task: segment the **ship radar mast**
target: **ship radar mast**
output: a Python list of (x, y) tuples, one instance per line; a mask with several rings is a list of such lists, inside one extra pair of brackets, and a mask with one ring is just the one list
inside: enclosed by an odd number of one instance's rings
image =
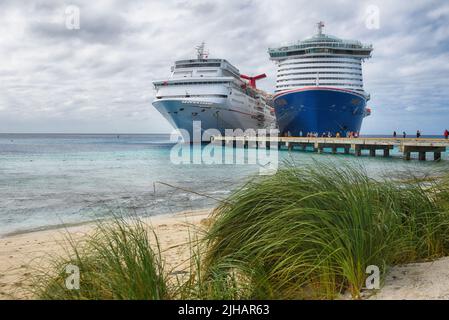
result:
[(318, 33), (318, 35), (322, 35), (322, 33), (323, 35), (322, 30), (324, 27), (325, 26), (323, 21), (321, 21), (317, 23)]
[(209, 52), (205, 50), (205, 44), (203, 41), (200, 45), (195, 48), (197, 52), (197, 58), (201, 60), (202, 59), (207, 59), (209, 54)]

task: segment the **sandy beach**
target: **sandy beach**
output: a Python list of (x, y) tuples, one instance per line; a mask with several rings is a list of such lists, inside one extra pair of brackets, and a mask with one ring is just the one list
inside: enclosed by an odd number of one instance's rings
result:
[(418, 263), (414, 263), (393, 267), (387, 275), (385, 282), (380, 291), (369, 299), (386, 300), (430, 300), (449, 300), (449, 257), (445, 257), (434, 261)]
[[(67, 243), (67, 234), (74, 240), (79, 240), (94, 229), (95, 223), (87, 223), (82, 225), (12, 235), (0, 239), (0, 299), (33, 299), (31, 292), (31, 281), (33, 274), (47, 265), (51, 258), (64, 254), (64, 247)], [(431, 262), (415, 263), (393, 267), (388, 274), (382, 287), (375, 295), (365, 292), (364, 299), (449, 299), (449, 256)], [(156, 232), (161, 248), (163, 257), (169, 270), (182, 271), (190, 255), (188, 241), (203, 227), (207, 226), (210, 210), (199, 210), (197, 211), (187, 211), (169, 215), (161, 215), (144, 219), (144, 222), (152, 226)]]
[[(87, 223), (80, 225), (32, 232), (8, 236), (0, 239), (0, 299), (32, 299), (31, 288), (31, 281), (33, 274), (44, 268), (51, 259), (60, 255), (64, 255), (67, 244), (68, 234), (75, 241), (79, 240), (94, 229), (95, 223)], [(211, 210), (199, 210), (195, 211), (186, 211), (168, 215), (160, 215), (142, 220), (153, 227), (160, 243), (162, 254), (168, 269), (175, 271), (183, 266), (188, 259), (190, 254), (188, 242), (198, 231), (198, 227), (207, 223), (207, 219)]]

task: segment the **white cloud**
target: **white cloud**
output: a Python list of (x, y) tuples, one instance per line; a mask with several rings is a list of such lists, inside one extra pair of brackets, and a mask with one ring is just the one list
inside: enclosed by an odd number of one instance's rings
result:
[[(212, 56), (225, 58), (234, 63), (244, 74), (267, 73), (268, 79), (260, 82), (260, 87), (272, 93), (275, 80), (275, 66), (268, 58), (267, 48), (305, 38), (315, 32), (315, 22), (323, 19), (326, 23), (325, 32), (344, 38), (354, 38), (374, 45), (373, 58), (366, 62), (364, 72), (366, 88), (372, 95), (373, 115), (365, 120), (364, 132), (384, 132), (394, 130), (416, 130), (418, 125), (429, 127), (420, 129), (440, 131), (447, 120), (449, 94), (444, 89), (449, 81), (448, 5), (440, 1), (408, 1), (406, 5), (401, 1), (311, 1), (229, 0), (225, 1), (187, 0), (155, 1), (102, 1), (74, 0), (69, 3), (79, 6), (81, 15), (81, 30), (69, 30), (65, 29), (64, 14), (66, 2), (57, 0), (21, 1), (6, 0), (1, 2), (0, 41), (0, 132), (34, 131), (39, 132), (170, 132), (171, 128), (151, 105), (153, 97), (152, 80), (166, 77), (174, 60), (194, 56), (194, 45), (205, 40)], [(380, 30), (365, 28), (366, 9), (367, 5), (378, 5), (380, 14)]]

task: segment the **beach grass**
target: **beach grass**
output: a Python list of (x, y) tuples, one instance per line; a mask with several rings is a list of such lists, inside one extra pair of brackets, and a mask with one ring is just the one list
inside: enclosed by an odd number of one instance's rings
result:
[(378, 266), (382, 275), (387, 271), (387, 267), (396, 264), (435, 258), (449, 254), (449, 213), (441, 198), (447, 195), (447, 190), (439, 184), (424, 182), (417, 178), (405, 183), (389, 179), (379, 180), (371, 179), (362, 167), (316, 163), (308, 166), (288, 165), (273, 176), (255, 180), (236, 192), (214, 212), (214, 221), (206, 239), (208, 246), (205, 259), (205, 269), (214, 270), (207, 277), (213, 278), (215, 270), (221, 270), (220, 276), (227, 272), (248, 281), (245, 285), (253, 289), (250, 295), (241, 298), (272, 299), (335, 298), (347, 291), (355, 298), (359, 298), (367, 277), (366, 268), (371, 265)]
[[(167, 281), (165, 277), (164, 267), (157, 240), (150, 241), (151, 230), (144, 223), (137, 219), (126, 219), (118, 217), (108, 222), (99, 222), (95, 232), (87, 237), (82, 243), (74, 242), (70, 238), (66, 256), (56, 258), (52, 263), (50, 270), (43, 272), (38, 276), (34, 285), (35, 296), (40, 299), (52, 299), (61, 300), (70, 299), (107, 300), (116, 299), (159, 300), (168, 298)], [(66, 280), (69, 276), (66, 268), (70, 265), (79, 267), (80, 281), (79, 290), (67, 287)]]
[[(177, 281), (169, 281), (169, 271), (165, 270), (157, 241), (150, 242), (151, 229), (138, 220), (132, 222), (117, 218), (113, 222), (99, 225), (96, 232), (81, 245), (72, 244), (70, 258), (56, 259), (50, 272), (39, 278), (36, 295), (42, 299), (335, 299), (348, 292), (354, 299), (359, 299), (366, 286), (367, 266), (378, 266), (382, 277), (392, 265), (434, 259), (449, 254), (449, 175), (432, 179), (421, 179), (410, 174), (407, 180), (372, 179), (362, 167), (352, 165), (313, 163), (305, 166), (287, 164), (274, 175), (254, 178), (247, 184), (234, 192), (214, 210), (211, 224), (203, 236), (190, 243), (190, 263), (187, 277)], [(81, 267), (81, 290), (67, 290), (64, 280), (67, 276), (63, 269), (69, 262)]]

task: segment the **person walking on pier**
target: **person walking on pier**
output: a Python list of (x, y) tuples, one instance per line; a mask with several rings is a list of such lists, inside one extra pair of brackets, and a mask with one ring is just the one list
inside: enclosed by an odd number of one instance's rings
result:
[(446, 139), (448, 139), (449, 135), (449, 131), (447, 128), (444, 133), (445, 140)]
[(407, 138), (405, 137), (407, 136), (405, 130), (403, 133), (403, 138)]
[(416, 137), (419, 138), (421, 137), (421, 133), (420, 130), (417, 130)]
[(393, 137), (396, 138), (397, 136), (397, 134), (395, 130), (393, 133)]

